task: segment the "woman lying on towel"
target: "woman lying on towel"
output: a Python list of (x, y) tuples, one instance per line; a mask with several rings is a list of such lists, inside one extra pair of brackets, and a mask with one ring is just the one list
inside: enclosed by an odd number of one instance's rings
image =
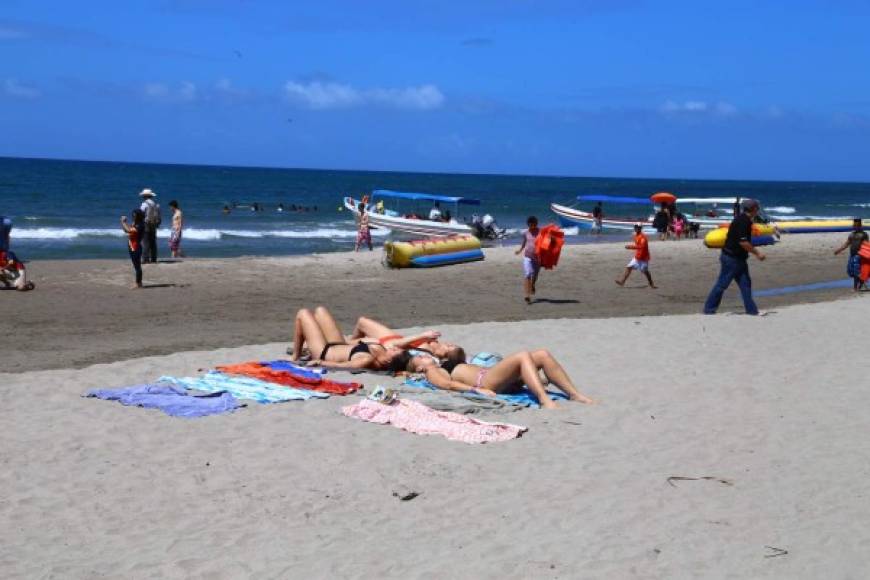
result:
[(563, 368), (547, 350), (521, 351), (508, 356), (490, 368), (466, 363), (464, 350), (460, 349), (458, 353), (453, 353), (443, 362), (439, 363), (437, 359), (426, 355), (417, 355), (412, 358), (409, 367), (416, 372), (423, 372), (430, 383), (441, 389), (466, 392), (475, 392), (490, 396), (502, 393), (506, 394), (517, 391), (525, 384), (539, 402), (542, 408), (558, 408), (549, 397), (539, 375), (539, 370), (543, 372), (549, 383), (553, 384), (566, 394), (571, 400), (589, 404), (595, 402), (588, 397), (579, 393)]
[(399, 348), (403, 350), (416, 350), (433, 355), (441, 360), (445, 359), (452, 353), (462, 349), (458, 345), (439, 341), (441, 332), (430, 330), (411, 337), (404, 337), (382, 323), (373, 319), (365, 317), (360, 317), (357, 322), (353, 333), (348, 339), (353, 340), (375, 339), (382, 346)]
[(295, 320), (293, 351), (293, 360), (300, 360), (303, 347), (307, 345), (314, 358), (309, 362), (309, 366), (326, 366), (335, 368), (352, 369), (386, 370), (395, 372), (405, 370), (411, 357), (408, 353), (396, 348), (389, 348), (377, 343), (367, 343), (359, 341), (347, 341), (329, 311), (322, 306), (316, 308), (313, 313), (307, 309), (301, 309), (297, 312)]

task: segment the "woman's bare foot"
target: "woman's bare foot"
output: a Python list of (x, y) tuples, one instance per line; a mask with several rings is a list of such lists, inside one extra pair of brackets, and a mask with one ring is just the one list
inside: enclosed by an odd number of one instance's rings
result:
[(130, 289), (137, 290), (135, 289), (140, 289), (143, 287), (142, 284), (135, 284), (131, 286)]
[(620, 286), (623, 286), (625, 282), (620, 280), (615, 280), (615, 283)]
[(597, 401), (591, 398), (581, 394), (577, 394), (579, 395), (569, 397), (569, 399), (573, 401), (578, 402), (585, 404), (596, 404)]

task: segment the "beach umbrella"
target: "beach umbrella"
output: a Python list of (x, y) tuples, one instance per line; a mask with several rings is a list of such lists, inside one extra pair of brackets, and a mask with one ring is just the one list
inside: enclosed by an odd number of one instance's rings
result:
[(675, 202), (677, 198), (674, 194), (667, 192), (657, 192), (650, 197), (650, 200), (654, 203), (662, 203), (671, 204)]

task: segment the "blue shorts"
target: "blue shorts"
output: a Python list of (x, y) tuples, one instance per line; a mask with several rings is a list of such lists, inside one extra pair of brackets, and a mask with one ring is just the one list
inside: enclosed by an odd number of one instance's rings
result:
[(531, 258), (524, 256), (523, 259), (523, 269), (525, 278), (530, 279), (535, 278), (538, 274), (540, 270), (540, 264), (537, 259)]

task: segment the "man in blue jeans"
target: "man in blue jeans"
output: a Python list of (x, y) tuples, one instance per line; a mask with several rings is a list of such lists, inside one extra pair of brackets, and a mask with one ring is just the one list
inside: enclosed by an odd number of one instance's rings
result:
[(739, 287), (747, 315), (758, 315), (759, 311), (752, 297), (751, 282), (748, 263), (749, 254), (753, 254), (759, 260), (764, 261), (766, 256), (752, 245), (752, 224), (759, 210), (759, 204), (757, 200), (747, 198), (742, 201), (742, 211), (730, 224), (726, 240), (720, 255), (720, 274), (705, 302), (704, 309), (704, 314), (715, 314), (721, 302), (722, 296), (732, 281), (736, 280)]

